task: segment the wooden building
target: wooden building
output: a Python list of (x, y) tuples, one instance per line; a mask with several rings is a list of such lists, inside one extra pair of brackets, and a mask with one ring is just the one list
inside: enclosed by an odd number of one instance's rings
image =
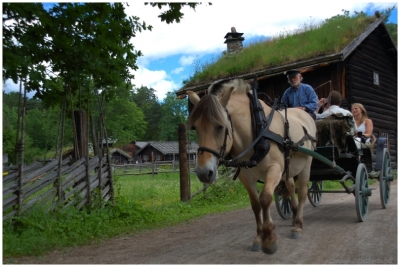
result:
[(132, 158), (129, 154), (122, 150), (118, 148), (111, 148), (109, 154), (110, 152), (111, 158), (111, 162), (114, 164), (120, 165), (121, 164), (131, 164), (132, 162)]
[[(257, 76), (259, 84), (259, 93), (264, 91), (271, 99), (282, 96), (284, 92), (289, 86), (287, 79), (283, 72), (292, 69), (299, 69), (303, 77), (303, 83), (309, 84), (314, 88), (318, 98), (327, 97), (331, 90), (339, 91), (342, 96), (342, 107), (349, 109), (352, 103), (362, 103), (366, 109), (369, 117), (374, 121), (374, 134), (377, 138), (381, 132), (389, 134), (390, 143), (390, 154), (393, 162), (397, 162), (397, 79), (397, 49), (387, 30), (382, 18), (379, 18), (368, 26), (365, 31), (352, 41), (340, 52), (333, 54), (297, 62), (293, 64), (279, 66), (241, 75), (233, 78), (240, 78), (251, 81)], [(184, 98), (187, 90), (194, 91), (202, 97), (211, 83), (206, 83), (198, 86), (184, 87), (176, 92), (178, 98)], [(260, 96), (267, 104), (271, 102), (268, 98)], [(189, 111), (193, 107), (189, 101)]]
[(122, 146), (122, 150), (128, 154), (132, 157), (134, 156), (137, 150), (138, 150), (136, 146), (136, 142), (134, 141), (133, 141), (128, 144), (124, 146)]
[[(139, 159), (141, 163), (155, 161), (179, 161), (179, 141), (150, 141), (142, 144), (145, 145), (139, 150), (137, 152), (134, 159), (136, 160)], [(198, 144), (192, 141), (188, 146), (188, 151), (187, 155), (189, 160), (194, 160), (197, 154)]]

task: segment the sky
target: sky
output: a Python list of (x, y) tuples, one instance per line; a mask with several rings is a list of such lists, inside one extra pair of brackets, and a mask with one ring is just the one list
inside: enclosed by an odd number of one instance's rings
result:
[[(388, 21), (397, 24), (397, 2), (366, 2), (349, 0), (345, 1), (317, 1), (313, 0), (302, 2), (290, 0), (282, 1), (265, 1), (247, 0), (245, 1), (221, 1), (213, 2), (211, 6), (205, 1), (194, 10), (187, 7), (183, 8), (184, 16), (180, 23), (166, 24), (157, 16), (163, 11), (139, 1), (131, 1), (126, 9), (127, 15), (139, 17), (140, 21), (153, 26), (152, 31), (146, 31), (138, 32), (132, 42), (136, 50), (140, 50), (144, 56), (140, 57), (137, 62), (139, 69), (134, 72), (135, 78), (132, 82), (137, 87), (144, 86), (155, 89), (157, 97), (161, 101), (165, 99), (167, 92), (174, 92), (183, 87), (183, 81), (188, 79), (195, 73), (195, 67), (217, 59), (227, 49), (224, 36), (231, 31), (231, 27), (235, 27), (237, 32), (243, 33), (244, 45), (286, 32), (290, 32), (306, 25), (317, 24), (328, 18), (339, 14), (343, 14), (343, 10), (348, 10), (352, 15), (356, 11), (363, 11), (371, 15), (377, 10), (382, 10), (395, 5), (395, 9)], [(8, 80), (2, 88), (6, 91), (19, 91), (19, 86)]]

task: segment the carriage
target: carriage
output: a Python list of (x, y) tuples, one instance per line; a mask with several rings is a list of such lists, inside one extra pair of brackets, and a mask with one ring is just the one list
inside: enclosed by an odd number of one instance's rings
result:
[[(194, 92), (187, 91), (188, 98), (194, 106), (189, 117), (188, 125), (197, 132), (199, 146), (195, 172), (200, 181), (204, 183), (212, 183), (216, 182), (219, 164), (236, 168), (235, 180), (237, 176), (248, 192), (252, 209), (254, 213), (257, 227), (251, 250), (273, 254), (277, 249), (278, 237), (274, 230), (275, 226), (270, 215), (270, 208), (274, 200), (279, 214), (284, 218), (292, 217), (292, 227), (290, 237), (296, 239), (303, 235), (303, 211), (306, 197), (315, 206), (319, 205), (323, 191), (323, 180), (339, 180), (344, 188), (344, 192), (354, 194), (358, 219), (363, 222), (367, 217), (368, 197), (372, 194), (368, 184), (369, 174), (372, 170), (371, 148), (361, 146), (359, 150), (351, 133), (337, 129), (334, 125), (345, 126), (349, 122), (344, 118), (334, 117), (329, 123), (318, 125), (307, 112), (296, 108), (278, 108), (278, 98), (269, 104), (258, 99), (258, 84), (256, 76), (252, 85), (241, 79), (227, 79), (214, 82), (208, 89), (206, 95), (201, 98)], [(382, 206), (386, 208), (390, 195), (390, 183), (393, 179), (391, 170), (388, 140), (387, 136), (380, 136), (377, 141), (377, 148), (375, 168), (379, 173)], [(261, 191), (257, 186), (258, 181), (264, 183)]]
[[(348, 117), (332, 115), (324, 120), (317, 121), (318, 139), (317, 146), (313, 151), (299, 147), (299, 151), (313, 157), (311, 168), (308, 191), (308, 200), (315, 208), (321, 203), (322, 197), (322, 193), (342, 193), (353, 194), (355, 198), (356, 212), (359, 221), (364, 222), (367, 217), (369, 201), (372, 191), (369, 187), (368, 180), (379, 180), (379, 185), (380, 197), (382, 208), (386, 208), (389, 203), (390, 195), (390, 184), (393, 180), (393, 175), (391, 169), (388, 134), (380, 134), (377, 140), (373, 135), (371, 144), (367, 145), (363, 144), (357, 145), (358, 141), (354, 139), (352, 133), (348, 133), (349, 125)], [(284, 183), (280, 183), (274, 193), (276, 207), (280, 216), (284, 219), (290, 218), (292, 214), (290, 198), (285, 193)], [(339, 181), (344, 190), (323, 190), (323, 181)], [(376, 144), (375, 168), (373, 168), (372, 153)]]

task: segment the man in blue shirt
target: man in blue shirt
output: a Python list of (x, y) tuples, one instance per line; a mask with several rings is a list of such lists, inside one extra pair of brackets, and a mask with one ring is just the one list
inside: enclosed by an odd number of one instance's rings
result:
[(281, 99), (281, 108), (285, 103), (287, 107), (295, 107), (303, 110), (307, 112), (315, 121), (316, 117), (315, 112), (318, 107), (318, 98), (314, 90), (310, 85), (302, 83), (303, 78), (299, 70), (290, 70), (284, 73), (287, 75), (288, 81), (291, 86), (285, 91)]

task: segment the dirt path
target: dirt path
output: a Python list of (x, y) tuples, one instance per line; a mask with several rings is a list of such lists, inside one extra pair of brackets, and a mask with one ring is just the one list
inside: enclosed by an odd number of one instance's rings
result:
[(357, 222), (354, 196), (345, 193), (337, 194), (324, 194), (321, 205), (315, 208), (307, 202), (305, 209), (304, 237), (296, 241), (289, 238), (291, 226), (290, 220), (282, 220), (273, 206), (272, 213), (278, 235), (278, 251), (272, 255), (250, 251), (250, 246), (255, 233), (255, 225), (254, 216), (250, 208), (222, 214), (210, 215), (189, 223), (161, 230), (151, 231), (145, 234), (115, 238), (101, 244), (75, 248), (60, 252), (53, 252), (42, 257), (35, 257), (12, 259), (4, 259), (4, 263), (23, 264), (267, 264), (397, 264), (397, 180), (391, 184), (391, 199), (387, 209), (382, 209), (380, 202), (378, 183), (372, 186), (374, 189), (369, 200), (369, 208), (367, 220), (362, 223)]

